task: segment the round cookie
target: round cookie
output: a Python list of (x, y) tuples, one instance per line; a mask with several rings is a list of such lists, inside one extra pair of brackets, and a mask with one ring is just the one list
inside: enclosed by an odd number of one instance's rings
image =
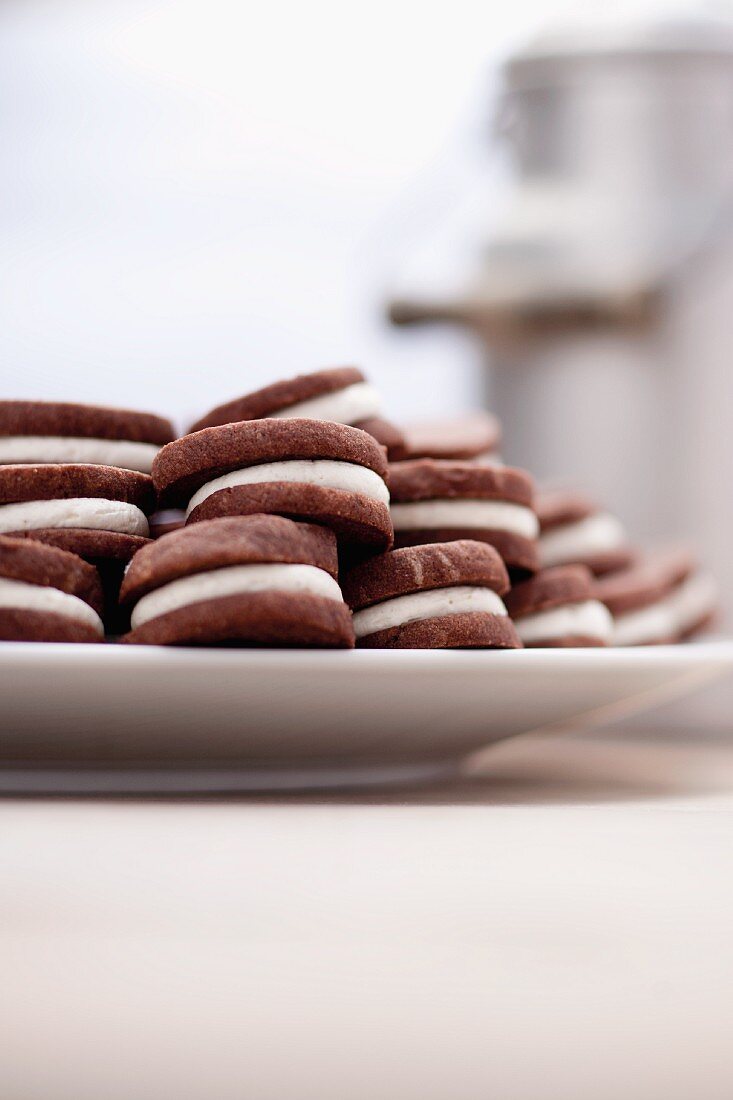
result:
[(104, 629), (100, 615), (103, 599), (101, 585), (95, 569), (75, 555), (29, 539), (17, 539), (0, 535), (0, 641), (98, 642), (103, 638)]
[(0, 465), (53, 463), (90, 464), (117, 467), (149, 473), (155, 456), (160, 447), (175, 437), (173, 426), (167, 419), (148, 413), (78, 404), (36, 401), (0, 401)]
[(99, 465), (46, 464), (0, 466), (0, 533), (37, 540), (78, 555), (98, 568), (105, 593), (105, 621), (109, 631), (115, 633), (128, 627), (118, 614), (118, 591), (125, 566), (135, 552), (149, 541), (148, 515), (155, 506), (155, 492), (151, 476), (143, 473)]
[(501, 439), (501, 427), (497, 418), (487, 412), (477, 411), (457, 418), (449, 418), (410, 424), (403, 427), (404, 445), (402, 459), (429, 458), (494, 465), (502, 465), (498, 450)]
[(155, 492), (151, 476), (141, 473), (104, 466), (72, 464), (0, 465), (0, 534), (25, 534), (34, 537), (43, 530), (45, 536), (51, 531), (63, 531), (64, 547), (85, 557), (97, 554), (102, 546), (104, 555), (116, 556), (112, 548), (120, 544), (125, 554), (131, 544), (137, 545), (149, 535), (147, 516), (155, 507)]
[(390, 458), (401, 456), (404, 449), (404, 440), (400, 430), (381, 416), (381, 398), (359, 369), (352, 367), (344, 367), (323, 370), (280, 381), (259, 390), (216, 407), (193, 424), (190, 431), (195, 432), (207, 427), (242, 421), (270, 418), (303, 418), (336, 422), (358, 427), (367, 432), (385, 446)]
[(542, 566), (546, 568), (568, 564), (584, 564), (597, 576), (630, 566), (636, 554), (628, 543), (625, 529), (616, 517), (599, 509), (590, 499), (579, 493), (556, 489), (538, 491), (535, 500), (535, 507), (540, 525), (539, 549)]
[(505, 602), (518, 634), (525, 647), (584, 647), (609, 645), (612, 636), (613, 622), (607, 607), (595, 598), (593, 576), (585, 566), (561, 566), (540, 571), (533, 577), (513, 587), (506, 597)]
[(42, 532), (46, 541), (50, 541), (50, 532), (64, 532), (60, 539), (64, 548), (84, 556), (129, 556), (130, 547), (138, 548), (149, 535), (147, 516), (155, 505), (155, 491), (150, 475), (105, 466), (66, 464), (0, 466), (0, 533), (36, 537)]
[(387, 465), (383, 450), (367, 433), (346, 425), (305, 419), (267, 419), (233, 423), (201, 430), (163, 447), (154, 465), (153, 474), (162, 507), (187, 507), (187, 524), (223, 516), (270, 513), (322, 524), (332, 529), (345, 544), (368, 546), (376, 553), (391, 545), (392, 529), (388, 506), (389, 495), (385, 482)]
[(692, 637), (711, 624), (716, 616), (718, 599), (716, 586), (710, 577), (699, 569), (694, 558), (685, 550), (674, 548), (650, 553), (630, 567), (597, 579), (595, 589), (597, 598), (602, 600), (613, 616), (613, 645), (624, 646), (673, 643)]
[(533, 508), (533, 483), (530, 475), (521, 470), (505, 467), (493, 467), (468, 463), (423, 459), (390, 464), (389, 481), (395, 547), (469, 539), (486, 542), (497, 549), (515, 580), (534, 573), (539, 565), (537, 547), (538, 524)]
[(420, 545), (387, 552), (356, 567), (341, 580), (344, 596), (354, 612), (353, 621), (357, 648), (517, 648), (521, 645), (501, 598), (508, 587), (508, 575), (499, 554), (488, 544), (469, 540)]
[(337, 560), (335, 535), (327, 528), (297, 523), (281, 516), (256, 514), (203, 521), (167, 534), (140, 551), (130, 563), (122, 585), (121, 600), (132, 605), (131, 630), (121, 641), (131, 644), (178, 645), (242, 645), (349, 648), (354, 644), (351, 616), (336, 580)]

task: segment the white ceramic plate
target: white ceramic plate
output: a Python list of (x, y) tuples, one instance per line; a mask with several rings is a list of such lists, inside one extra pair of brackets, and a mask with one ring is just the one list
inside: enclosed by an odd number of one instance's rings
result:
[(0, 790), (246, 790), (424, 779), (455, 768), (471, 753), (501, 739), (531, 730), (582, 723), (586, 725), (664, 702), (733, 671), (733, 641), (684, 646), (619, 649), (492, 651), (294, 651), (23, 644), (0, 643)]

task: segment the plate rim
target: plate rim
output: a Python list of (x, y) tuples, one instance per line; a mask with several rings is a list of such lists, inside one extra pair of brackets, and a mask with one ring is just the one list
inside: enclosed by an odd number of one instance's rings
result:
[(84, 661), (138, 665), (150, 670), (152, 665), (178, 667), (212, 664), (237, 668), (282, 665), (338, 671), (360, 665), (396, 671), (437, 665), (453, 672), (457, 667), (480, 668), (490, 662), (509, 666), (582, 664), (592, 666), (612, 665), (620, 670), (644, 663), (696, 668), (709, 663), (733, 669), (733, 637), (691, 643), (654, 646), (622, 647), (533, 648), (510, 650), (473, 649), (366, 650), (135, 646), (83, 643), (0, 642), (0, 673), (11, 664), (53, 663), (59, 665), (79, 665)]

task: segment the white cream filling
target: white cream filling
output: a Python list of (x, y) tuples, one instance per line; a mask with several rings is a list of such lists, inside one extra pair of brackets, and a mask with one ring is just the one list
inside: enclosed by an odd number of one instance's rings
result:
[(37, 585), (14, 579), (0, 577), (0, 608), (8, 608), (29, 611), (49, 612), (66, 617), (90, 626), (101, 636), (104, 632), (102, 621), (97, 613), (80, 598), (52, 587)]
[(613, 550), (626, 545), (627, 540), (624, 528), (616, 517), (607, 513), (598, 513), (572, 523), (565, 524), (540, 536), (539, 545), (543, 568), (582, 561), (597, 554)]
[(520, 638), (526, 645), (568, 636), (592, 637), (609, 644), (612, 638), (613, 624), (612, 616), (604, 604), (593, 598), (584, 601), (548, 609), (522, 616), (515, 620), (514, 624)]
[(493, 591), (485, 587), (473, 586), (456, 586), (412, 593), (390, 599), (353, 613), (354, 632), (357, 638), (414, 621), (469, 612), (482, 612), (505, 617), (507, 612), (502, 599)]
[(153, 461), (160, 448), (153, 444), (121, 440), (110, 440), (91, 438), (44, 436), (29, 436), (0, 437), (0, 464), (36, 464), (77, 463), (97, 465), (105, 465), (147, 473), (151, 471)]
[(487, 452), (479, 454), (470, 459), (470, 462), (477, 465), (482, 465), (499, 468), (504, 466), (503, 458), (499, 452)]
[(185, 519), (185, 513), (179, 509), (163, 509), (155, 512), (149, 517), (149, 523), (154, 523), (159, 526), (166, 524), (173, 524), (182, 525)]
[(274, 591), (309, 594), (341, 602), (343, 598), (338, 583), (322, 569), (306, 564), (265, 563), (230, 566), (176, 579), (147, 594), (140, 599), (131, 615), (131, 626), (136, 628), (157, 617), (191, 604), (247, 593)]
[(358, 382), (331, 393), (303, 401), (271, 414), (271, 418), (291, 418), (300, 417), (323, 421), (329, 421), (351, 425), (368, 418), (381, 415), (382, 408), (381, 397), (377, 390), (367, 382)]
[(715, 609), (717, 598), (717, 590), (712, 578), (704, 574), (696, 574), (686, 580), (665, 597), (650, 606), (615, 616), (612, 643), (618, 646), (643, 645), (672, 639), (694, 626), (698, 621)]
[(527, 507), (510, 502), (469, 499), (443, 499), (404, 503), (393, 503), (390, 509), (395, 530), (413, 530), (443, 528), (468, 528), (504, 530), (531, 540), (538, 536), (538, 521), (536, 515)]
[(286, 460), (257, 465), (233, 471), (204, 484), (192, 497), (188, 504), (187, 515), (211, 495), (223, 489), (235, 486), (278, 482), (301, 483), (363, 495), (385, 504), (389, 504), (389, 492), (383, 479), (374, 471), (366, 467), (351, 463), (332, 460), (317, 459), (313, 460)]
[(143, 512), (136, 506), (126, 502), (101, 498), (71, 498), (65, 499), (39, 500), (0, 505), (0, 533), (48, 528), (81, 528), (110, 531), (126, 534), (149, 536), (148, 522)]

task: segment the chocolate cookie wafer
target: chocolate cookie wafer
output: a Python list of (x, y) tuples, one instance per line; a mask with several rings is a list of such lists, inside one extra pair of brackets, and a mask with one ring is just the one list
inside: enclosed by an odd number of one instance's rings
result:
[(404, 437), (403, 459), (432, 458), (442, 460), (459, 461), (501, 466), (499, 450), (502, 432), (498, 419), (488, 412), (476, 411), (460, 417), (432, 420), (404, 425), (402, 429)]

